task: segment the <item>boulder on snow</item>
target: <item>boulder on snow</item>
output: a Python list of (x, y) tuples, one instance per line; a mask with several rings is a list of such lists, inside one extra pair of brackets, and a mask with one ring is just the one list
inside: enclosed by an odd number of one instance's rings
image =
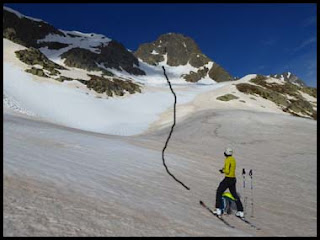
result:
[(51, 71), (54, 69), (61, 69), (65, 70), (66, 68), (53, 62), (50, 60), (42, 53), (37, 49), (32, 47), (28, 48), (30, 49), (20, 50), (15, 52), (16, 56), (20, 59), (19, 60), (29, 65), (35, 65), (37, 64), (43, 66), (43, 68), (49, 70), (47, 71)]
[(130, 80), (126, 81), (116, 78), (109, 79), (102, 77), (101, 77), (94, 75), (88, 74), (88, 75), (91, 79), (87, 81), (79, 81), (84, 84), (90, 89), (92, 89), (98, 93), (104, 93), (104, 92), (110, 97), (114, 96), (114, 95), (118, 96), (122, 96), (127, 92), (131, 94), (133, 94), (137, 92), (141, 93), (141, 90), (139, 85), (134, 83)]
[(216, 99), (222, 101), (228, 101), (240, 98), (232, 94), (225, 94), (225, 95), (217, 97)]
[(189, 74), (185, 74), (181, 76), (187, 81), (190, 82), (197, 82), (202, 78), (204, 78), (207, 74), (209, 69), (205, 67), (201, 69), (200, 69), (196, 72), (191, 71)]
[(30, 69), (26, 69), (25, 71), (34, 75), (42, 77), (46, 77), (49, 78), (49, 76), (45, 74), (44, 70), (42, 69), (37, 68), (33, 67)]

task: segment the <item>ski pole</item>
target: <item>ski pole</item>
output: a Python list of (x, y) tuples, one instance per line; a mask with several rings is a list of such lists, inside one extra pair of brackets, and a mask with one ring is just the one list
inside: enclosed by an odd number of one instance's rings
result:
[(244, 168), (243, 168), (242, 172), (243, 180), (243, 190), (244, 204), (244, 215), (246, 215), (246, 208), (247, 202), (247, 198), (245, 192), (246, 194), (245, 187), (245, 176), (246, 172)]
[(253, 183), (252, 176), (253, 178), (252, 173), (252, 168), (249, 172), (249, 175), (251, 179), (251, 217), (254, 217), (254, 205), (253, 190)]

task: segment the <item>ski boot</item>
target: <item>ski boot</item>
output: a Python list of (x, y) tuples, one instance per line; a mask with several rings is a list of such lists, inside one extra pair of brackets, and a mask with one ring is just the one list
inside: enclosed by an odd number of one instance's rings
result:
[(242, 211), (237, 211), (235, 214), (236, 216), (240, 218), (244, 218), (244, 212)]
[(219, 208), (217, 208), (212, 212), (219, 217), (221, 217), (222, 213), (222, 210)]

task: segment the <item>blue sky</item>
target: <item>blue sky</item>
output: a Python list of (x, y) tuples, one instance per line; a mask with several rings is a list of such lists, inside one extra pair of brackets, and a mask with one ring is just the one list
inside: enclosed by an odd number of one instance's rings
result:
[(300, 3), (294, 4), (290, 3), (280, 4), (275, 3), (253, 4), (190, 4), (140, 4), (136, 3), (132, 4), (124, 3), (118, 4), (4, 4), (26, 15), (42, 19), (60, 29), (99, 33), (105, 35), (122, 43), (129, 49), (135, 51), (140, 44), (156, 40), (159, 35), (170, 32), (181, 33), (192, 38), (196, 41), (203, 53), (222, 66), (234, 76), (242, 76), (253, 73), (263, 74), (280, 73), (287, 71), (294, 73), (310, 86), (316, 87), (317, 32), (316, 28), (317, 16), (316, 11), (317, 7), (315, 3), (304, 4)]

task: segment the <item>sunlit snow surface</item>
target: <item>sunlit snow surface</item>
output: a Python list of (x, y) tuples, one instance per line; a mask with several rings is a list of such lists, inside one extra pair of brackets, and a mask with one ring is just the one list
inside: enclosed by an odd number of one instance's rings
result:
[[(86, 132), (4, 114), (4, 187), (3, 222), (4, 236), (225, 236), (317, 236), (317, 194), (316, 121), (271, 113), (220, 110), (199, 113), (180, 123), (175, 130), (166, 155), (166, 163), (175, 176), (191, 188), (189, 192), (170, 177), (162, 164), (161, 151), (170, 129), (164, 129), (150, 135), (126, 138)], [(223, 177), (218, 171), (223, 165), (223, 149), (228, 143), (234, 147), (237, 161), (238, 191), (243, 195), (241, 172), (242, 168), (253, 169), (254, 177), (254, 218), (250, 217), (251, 212), (250, 181), (247, 177), (248, 218), (263, 229), (257, 232), (231, 215), (224, 217), (237, 228), (231, 230), (199, 205), (199, 199), (203, 200), (212, 208), (214, 207), (215, 191)]]
[[(119, 135), (132, 135), (141, 133), (146, 130), (152, 122), (157, 120), (159, 114), (173, 106), (174, 98), (168, 86), (161, 91), (155, 92), (151, 92), (137, 93), (120, 98), (120, 97), (104, 99), (87, 94), (82, 89), (70, 88), (63, 84), (47, 81), (34, 81), (31, 75), (9, 63), (3, 63), (4, 73), (4, 90), (8, 96), (13, 96), (19, 102), (22, 107), (44, 119), (62, 125), (89, 131)], [(181, 86), (177, 86), (176, 91), (178, 104), (182, 104), (192, 100), (199, 93), (223, 86), (225, 84), (214, 84), (216, 85), (204, 86), (200, 85), (190, 88), (189, 91), (178, 91)]]
[[(3, 45), (5, 52), (3, 65), (4, 73), (3, 83), (6, 100), (4, 104), (6, 108), (12, 107), (7, 100), (12, 99), (11, 103), (15, 102), (15, 109), (23, 109), (22, 113), (27, 113), (38, 117), (45, 120), (66, 126), (89, 131), (126, 136), (142, 133), (148, 129), (152, 123), (156, 121), (163, 112), (170, 109), (173, 111), (174, 98), (163, 72), (162, 65), (156, 66), (150, 66), (140, 61), (140, 67), (147, 72), (147, 76), (137, 76), (131, 75), (124, 71), (117, 71), (113, 69), (117, 76), (123, 77), (143, 84), (142, 89), (142, 93), (128, 94), (122, 97), (107, 98), (107, 95), (99, 99), (94, 91), (89, 91), (85, 86), (76, 81), (61, 83), (51, 79), (38, 77), (25, 72), (28, 66), (17, 59), (13, 51), (25, 48), (4, 38)], [(191, 101), (198, 95), (204, 92), (223, 87), (226, 83), (220, 83), (204, 78), (198, 84), (192, 83), (188, 83), (180, 78), (181, 73), (191, 70), (195, 70), (189, 63), (188, 65), (177, 67), (172, 67), (166, 66), (166, 71), (177, 97), (177, 105), (181, 105)], [(61, 74), (75, 78), (88, 79), (87, 72), (80, 69), (68, 68), (71, 70), (61, 70)], [(47, 52), (48, 57), (57, 62), (61, 63), (60, 54), (62, 50)], [(95, 34), (94, 36), (77, 32), (71, 32), (85, 38), (100, 38), (104, 36)], [(97, 72), (89, 72), (92, 74), (100, 74)]]

